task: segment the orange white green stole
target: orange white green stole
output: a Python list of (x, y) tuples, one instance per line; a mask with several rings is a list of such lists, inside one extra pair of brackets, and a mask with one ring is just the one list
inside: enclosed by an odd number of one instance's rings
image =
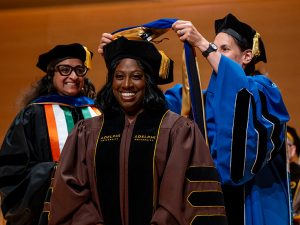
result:
[[(74, 121), (72, 115), (72, 113), (67, 105), (59, 104), (45, 104), (44, 106), (47, 124), (52, 155), (53, 161), (58, 161), (65, 142), (69, 133), (70, 133), (74, 126)], [(92, 106), (86, 106), (80, 107), (84, 119), (90, 118), (102, 114), (96, 107)]]

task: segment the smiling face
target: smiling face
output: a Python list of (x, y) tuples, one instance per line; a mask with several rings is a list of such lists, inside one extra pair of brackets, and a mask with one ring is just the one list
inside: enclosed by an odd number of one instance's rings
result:
[(115, 71), (113, 75), (113, 82), (112, 84), (113, 94), (119, 104), (122, 108), (125, 113), (130, 116), (134, 116), (144, 109), (142, 105), (144, 99), (145, 93), (145, 73), (140, 67), (136, 60), (128, 58), (123, 58), (117, 66)]
[[(81, 91), (84, 86), (84, 77), (80, 77), (76, 75), (75, 71), (73, 70), (70, 75), (66, 76), (62, 76), (58, 70), (56, 69), (54, 73), (53, 79), (53, 83), (54, 87), (59, 95), (74, 96), (78, 95)], [(59, 66), (60, 65), (69, 65), (73, 67), (75, 67), (83, 64), (81, 60), (79, 59), (73, 58), (69, 58), (71, 59), (66, 59), (58, 63), (55, 67)]]

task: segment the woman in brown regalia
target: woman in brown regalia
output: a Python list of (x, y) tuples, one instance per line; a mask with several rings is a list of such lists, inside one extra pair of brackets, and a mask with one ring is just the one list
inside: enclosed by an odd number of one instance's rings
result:
[(173, 62), (165, 55), (158, 51), (152, 43), (146, 41), (128, 40), (123, 36), (104, 46), (104, 57), (108, 71), (107, 82), (97, 95), (97, 101), (103, 111), (103, 115), (79, 122), (67, 139), (55, 177), (53, 193), (51, 199), (50, 224), (75, 224), (135, 225), (158, 224), (170, 225), (203, 224), (227, 224), (222, 193), (217, 172), (213, 163), (207, 146), (197, 126), (190, 120), (167, 110), (164, 95), (157, 85), (170, 82), (172, 78)]

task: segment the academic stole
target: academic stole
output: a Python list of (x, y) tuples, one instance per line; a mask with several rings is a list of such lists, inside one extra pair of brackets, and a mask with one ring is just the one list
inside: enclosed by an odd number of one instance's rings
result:
[[(74, 122), (71, 111), (67, 105), (49, 104), (44, 104), (45, 113), (46, 117), (49, 138), (53, 161), (56, 163), (52, 171), (50, 178), (50, 185), (47, 192), (45, 197), (43, 209), (39, 219), (38, 225), (48, 225), (50, 209), (50, 199), (52, 194), (54, 177), (61, 152), (63, 148), (65, 142), (68, 135), (74, 127)], [(102, 114), (96, 107), (92, 106), (85, 106), (80, 108), (84, 119), (90, 118)]]
[(133, 225), (150, 224), (153, 212), (154, 197), (157, 190), (154, 186), (154, 163), (157, 139), (162, 121), (167, 111), (164, 110), (155, 115), (151, 115), (147, 112), (143, 112), (137, 117), (131, 137), (124, 137), (130, 140), (130, 147), (127, 166), (129, 171), (120, 170), (120, 165), (124, 165), (124, 158), (120, 158), (120, 146), (125, 123), (125, 115), (109, 115), (105, 114), (103, 124), (98, 141), (95, 159), (96, 168), (97, 186), (100, 201), (101, 209), (105, 224), (109, 224), (113, 225), (122, 224), (120, 208), (120, 188), (125, 188), (120, 186), (120, 176), (127, 176), (128, 182), (127, 192), (128, 196), (128, 202), (129, 224)]
[[(68, 106), (55, 104), (45, 104), (44, 106), (47, 124), (51, 150), (52, 154), (53, 161), (58, 161), (65, 142), (69, 133), (70, 133), (74, 126), (74, 122), (71, 111)], [(95, 107), (91, 106), (80, 107), (84, 119), (90, 118), (101, 114), (99, 110)]]

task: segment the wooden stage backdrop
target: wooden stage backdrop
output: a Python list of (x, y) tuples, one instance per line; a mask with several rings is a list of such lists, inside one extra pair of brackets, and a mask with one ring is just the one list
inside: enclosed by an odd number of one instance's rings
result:
[[(164, 17), (191, 20), (202, 34), (210, 40), (214, 38), (214, 19), (223, 17), (230, 12), (234, 14), (239, 18), (255, 27), (262, 36), (267, 50), (268, 63), (265, 68), (272, 80), (280, 87), (287, 107), (291, 116), (290, 124), (300, 130), (299, 108), (300, 104), (299, 90), (300, 76), (298, 69), (299, 64), (300, 44), (299, 40), (300, 32), (300, 0), (241, 0), (237, 1), (229, 0), (163, 0), (127, 1), (121, 0), (117, 1), (99, 0), (74, 1), (66, 0), (33, 0), (24, 2), (23, 0), (2, 0), (0, 4), (0, 85), (0, 103), (1, 107), (0, 122), (0, 144), (8, 128), (16, 114), (20, 110), (18, 102), (28, 87), (44, 74), (35, 67), (38, 55), (58, 44), (78, 42), (84, 44), (95, 53), (93, 61), (94, 66), (89, 75), (99, 89), (104, 82), (106, 71), (102, 58), (97, 54), (97, 46), (102, 32), (110, 32), (123, 27), (139, 25)], [(175, 60), (175, 79), (174, 84), (181, 81), (180, 76), (182, 45), (174, 33), (170, 32), (166, 36), (170, 39), (161, 43), (159, 47)], [(210, 74), (210, 69), (198, 51), (198, 58), (203, 88), (207, 86)], [(161, 87), (165, 90), (172, 85)], [(83, 4), (83, 2), (94, 2), (89, 4)]]
[[(102, 59), (97, 53), (98, 42), (102, 32), (110, 32), (123, 27), (139, 25), (164, 17), (191, 20), (208, 40), (213, 40), (214, 34), (214, 19), (223, 17), (230, 12), (255, 27), (262, 36), (266, 47), (268, 62), (266, 69), (270, 77), (280, 88), (291, 116), (290, 124), (297, 127), (300, 133), (299, 107), (300, 103), (298, 91), (299, 89), (300, 77), (298, 69), (299, 64), (300, 44), (299, 40), (300, 32), (299, 28), (300, 20), (300, 0), (241, 0), (237, 1), (229, 0), (189, 0), (181, 1), (177, 0), (117, 1), (98, 0), (88, 4), (73, 4), (60, 0), (61, 5), (37, 6), (32, 4), (0, 8), (0, 82), (0, 103), (1, 107), (0, 126), (0, 144), (9, 126), (19, 109), (18, 102), (28, 87), (44, 74), (35, 67), (38, 55), (58, 44), (66, 43), (79, 42), (85, 45), (95, 53), (93, 60), (93, 69), (89, 72), (89, 76), (99, 89), (105, 80), (106, 69)], [(175, 80), (172, 85), (162, 86), (163, 90), (181, 81), (180, 74), (182, 44), (173, 32), (169, 32), (166, 36), (170, 39), (163, 42), (158, 46), (175, 60)], [(210, 68), (198, 51), (198, 58), (203, 88), (207, 87), (210, 74)]]

